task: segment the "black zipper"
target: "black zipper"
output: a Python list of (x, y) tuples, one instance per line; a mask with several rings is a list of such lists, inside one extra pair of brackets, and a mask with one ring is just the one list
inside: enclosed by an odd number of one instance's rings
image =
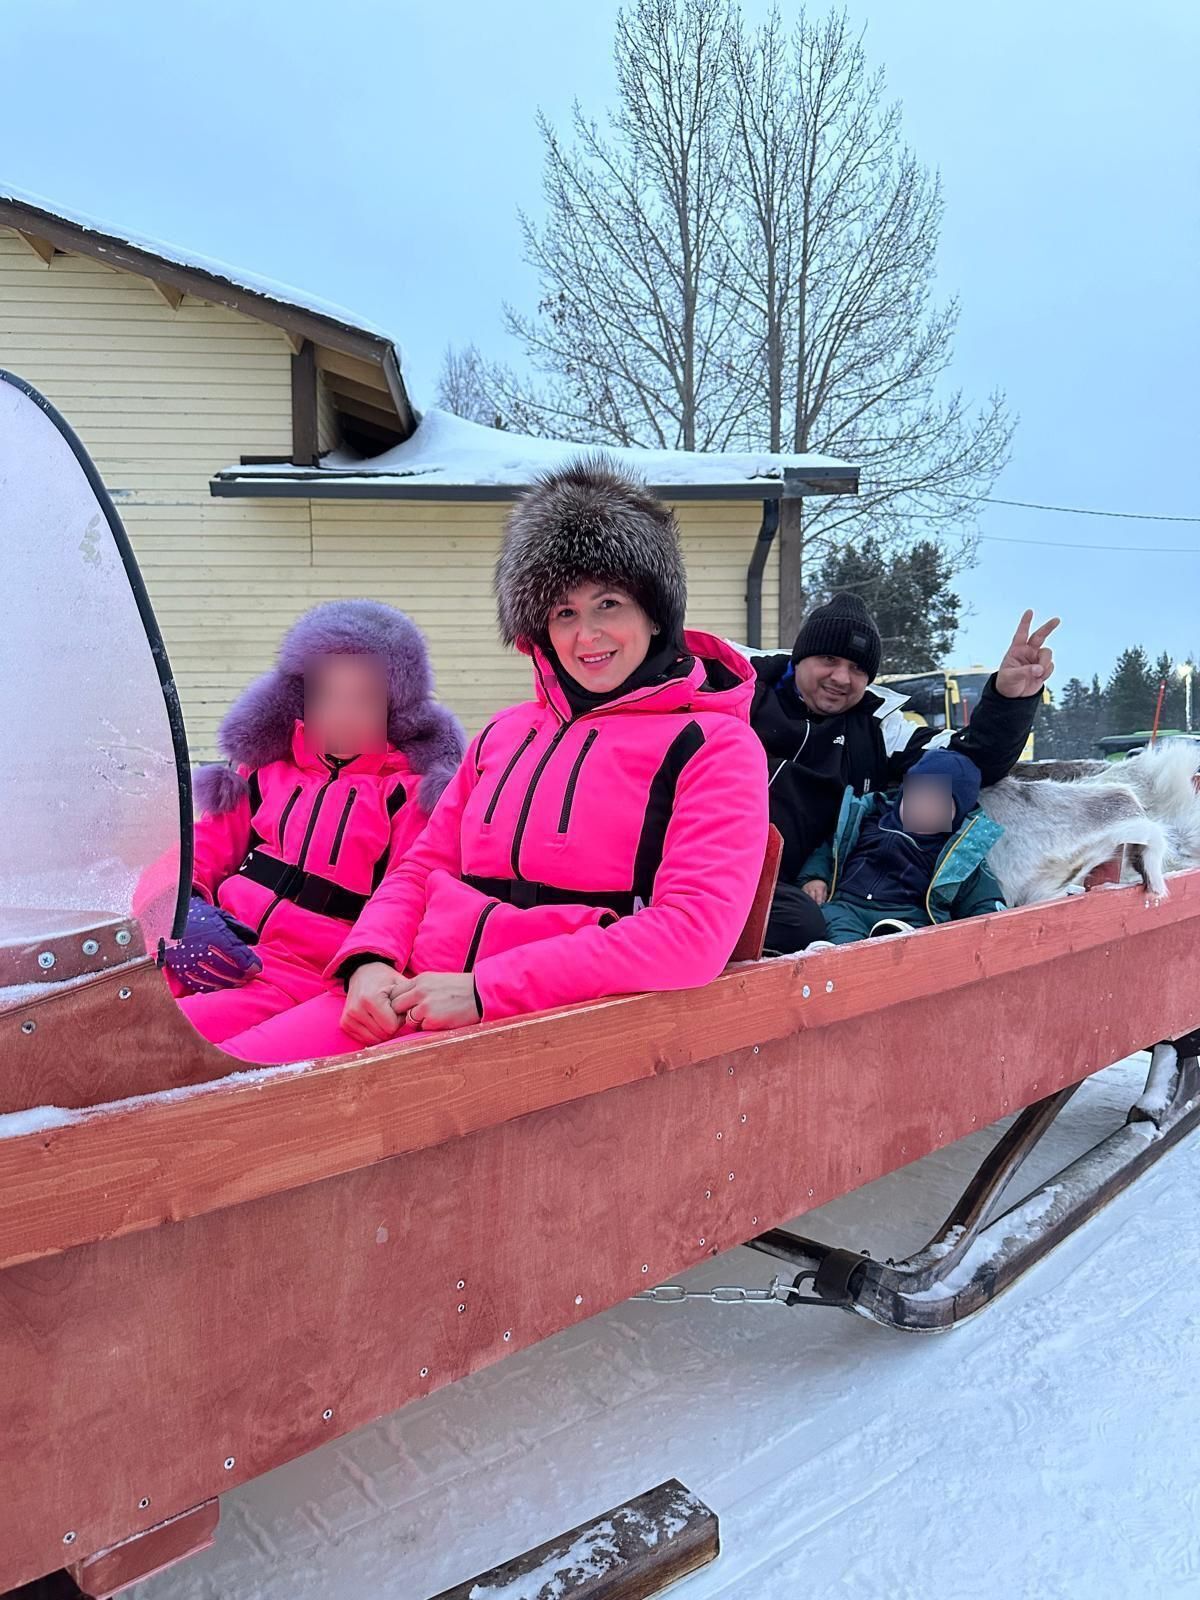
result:
[[(338, 769), (331, 769), (330, 774), (317, 793), (305, 833), (296, 867), (299, 872), (303, 867), (323, 802), (328, 789), (337, 780)], [(256, 932), (256, 940), (261, 937), (267, 921), (273, 912), (285, 897), (278, 894), (268, 907), (258, 925)], [(282, 848), (282, 824), (300, 792), (299, 788), (287, 807), (281, 822), (280, 842)]]
[(474, 966), (488, 919), (498, 907), (500, 901), (491, 901), (485, 906), (478, 919), (476, 924), (463, 968), (464, 973), (470, 973)]
[(484, 814), (484, 823), (491, 822), (503, 790), (522, 755), (536, 737), (536, 728), (531, 728), (511, 758), (503, 772)]
[(572, 725), (565, 722), (555, 733), (533, 772), (523, 800), (512, 842), (510, 859), (514, 876), (519, 879), (521, 875), (519, 862), (521, 843), (532, 805), (534, 792), (548, 763)]
[(593, 744), (599, 736), (599, 729), (592, 729), (587, 735), (570, 774), (566, 788), (558, 826), (558, 834), (565, 834), (568, 828), (574, 797), (582, 766)]
[(337, 828), (330, 856), (330, 865), (336, 864), (345, 831), (351, 811), (357, 795), (357, 789), (351, 786), (346, 803)]
[(302, 792), (301, 786), (296, 786), (285, 806), (280, 818), (278, 838), (280, 851), (283, 850), (285, 842), (285, 830), (292, 811)]

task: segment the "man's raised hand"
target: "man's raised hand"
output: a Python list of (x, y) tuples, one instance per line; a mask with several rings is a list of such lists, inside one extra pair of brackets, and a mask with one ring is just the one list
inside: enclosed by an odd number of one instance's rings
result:
[(1053, 674), (1054, 666), (1053, 650), (1045, 643), (1061, 621), (1055, 617), (1033, 631), (1033, 610), (1027, 610), (1023, 615), (1011, 643), (1002, 660), (996, 674), (996, 686), (999, 693), (1007, 698), (1025, 698), (1039, 693)]

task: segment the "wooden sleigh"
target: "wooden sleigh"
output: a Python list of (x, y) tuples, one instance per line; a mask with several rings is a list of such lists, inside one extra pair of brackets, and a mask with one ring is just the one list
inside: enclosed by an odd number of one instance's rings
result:
[[(900, 1327), (943, 1327), (980, 1306), (1198, 1121), (1200, 871), (1174, 877), (1168, 899), (1120, 888), (808, 957), (756, 960), (774, 877), (770, 862), (736, 963), (704, 991), (619, 998), (301, 1067), (246, 1071), (194, 1034), (168, 995), (150, 953), (154, 932), (126, 914), (8, 915), (0, 967), (0, 1592), (66, 1569), (84, 1595), (106, 1597), (212, 1542), (221, 1493), (736, 1245), (751, 1242), (796, 1267), (780, 1298), (818, 1300)], [(1019, 1114), (939, 1238), (910, 1263), (879, 1263), (781, 1232), (794, 1217), (1014, 1113)], [(1074, 1084), (1132, 1052), (1161, 1041), (1145, 1102), (1082, 1171), (990, 1233), (989, 1206)]]

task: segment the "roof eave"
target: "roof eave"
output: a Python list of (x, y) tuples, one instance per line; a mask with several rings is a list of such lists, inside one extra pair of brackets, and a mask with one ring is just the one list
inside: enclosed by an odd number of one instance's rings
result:
[[(372, 481), (359, 477), (350, 478), (319, 470), (290, 474), (248, 475), (239, 473), (217, 474), (209, 483), (213, 497), (474, 502), (510, 502), (529, 487), (521, 484), (471, 485), (414, 481), (382, 476)], [(808, 469), (785, 469), (784, 478), (738, 481), (721, 484), (650, 484), (651, 490), (666, 501), (761, 501), (859, 493), (858, 468), (816, 467)]]
[(392, 340), (328, 315), (244, 286), (206, 268), (182, 264), (100, 230), (77, 223), (23, 201), (0, 195), (0, 225), (46, 241), (56, 249), (88, 256), (137, 275), (248, 316), (313, 343), (364, 360), (381, 369), (398, 417), (400, 438), (409, 438), (416, 428), (416, 418), (401, 375), (398, 355)]

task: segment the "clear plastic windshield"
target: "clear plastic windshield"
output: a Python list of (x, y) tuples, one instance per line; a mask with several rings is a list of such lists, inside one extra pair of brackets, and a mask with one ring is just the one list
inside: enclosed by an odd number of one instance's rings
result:
[(169, 668), (154, 655), (147, 624), (161, 653), (152, 616), (143, 617), (133, 585), (141, 586), (114, 512), (77, 440), (40, 398), (6, 377), (0, 381), (0, 754), (0, 946), (72, 933), (92, 915), (98, 920), (137, 917), (148, 950), (171, 931), (178, 895), (181, 823), (178, 725), (168, 713)]

